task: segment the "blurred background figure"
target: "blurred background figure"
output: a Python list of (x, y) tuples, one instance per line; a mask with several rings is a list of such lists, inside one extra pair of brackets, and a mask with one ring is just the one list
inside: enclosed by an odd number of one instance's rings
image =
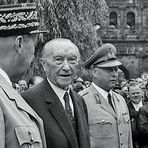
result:
[(141, 78), (136, 78), (136, 80), (140, 86), (143, 91), (143, 99), (144, 97), (145, 85), (146, 85), (145, 81)]
[(124, 81), (122, 81), (120, 85), (121, 87), (121, 95), (123, 96), (127, 103), (129, 102), (128, 89), (128, 81), (126, 80)]
[(145, 86), (144, 97), (144, 101), (147, 102), (148, 100), (148, 82)]
[(77, 92), (79, 92), (86, 88), (85, 85), (85, 84), (82, 78), (80, 77), (79, 77), (75, 79), (72, 85), (73, 85), (73, 90)]
[(33, 77), (29, 79), (28, 86), (28, 88), (30, 88), (38, 84), (43, 81), (43, 78), (39, 76), (33, 76)]
[(138, 82), (137, 83), (133, 83), (129, 85), (128, 89), (130, 102), (127, 104), (129, 109), (130, 117), (131, 121), (132, 133), (133, 144), (133, 148), (139, 148), (140, 144), (140, 135), (137, 128), (137, 124), (138, 112), (141, 106), (142, 108), (143, 104), (143, 91), (140, 86)]
[(116, 83), (113, 89), (116, 93), (121, 94), (121, 87), (119, 83)]
[(20, 89), (20, 93), (21, 93), (28, 89), (28, 86), (26, 80), (22, 80), (24, 79), (20, 80), (19, 79), (18, 84)]
[(20, 93), (20, 88), (18, 84), (16, 83), (12, 83), (13, 88), (19, 93)]

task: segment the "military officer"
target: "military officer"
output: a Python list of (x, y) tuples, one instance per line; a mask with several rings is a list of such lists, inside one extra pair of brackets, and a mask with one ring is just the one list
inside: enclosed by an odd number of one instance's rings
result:
[(106, 43), (96, 50), (96, 51), (84, 64), (85, 68), (89, 70), (92, 77), (92, 82), (90, 86), (84, 91), (80, 92), (80, 95), (82, 95), (86, 103), (88, 110), (89, 127), (91, 144), (91, 148), (133, 148), (132, 144), (131, 129), (129, 113), (125, 100), (122, 96), (113, 91), (112, 89), (115, 85), (117, 81), (117, 76), (118, 66), (121, 65), (121, 64), (115, 55), (116, 54), (116, 50), (115, 46), (109, 43)]

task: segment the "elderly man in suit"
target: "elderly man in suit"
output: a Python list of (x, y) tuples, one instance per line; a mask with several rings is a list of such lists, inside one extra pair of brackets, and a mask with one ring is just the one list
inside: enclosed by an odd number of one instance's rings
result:
[(127, 106), (124, 98), (123, 97), (112, 90), (114, 87), (117, 81), (117, 74), (118, 66), (122, 64), (117, 60), (117, 59), (115, 55), (116, 53), (116, 49), (112, 44), (108, 43), (106, 43), (96, 50), (96, 51), (84, 64), (86, 69), (89, 69), (92, 76), (92, 83), (85, 91), (81, 92), (82, 97), (83, 96), (87, 106), (88, 112), (89, 127), (91, 144), (91, 148), (133, 148), (132, 144), (131, 129), (129, 114)]
[(75, 92), (71, 89), (70, 85), (73, 81), (76, 76), (77, 71), (77, 67), (80, 59), (80, 54), (77, 46), (71, 41), (68, 39), (58, 38), (50, 41), (46, 43), (43, 49), (42, 54), (41, 62), (45, 71), (47, 77), (44, 81), (21, 94), (25, 99), (44, 121), (45, 128), (45, 132), (47, 143), (47, 148), (89, 148), (90, 144), (89, 143), (89, 134), (87, 118), (87, 111), (86, 106), (83, 99)]
[(40, 32), (37, 28), (38, 28), (39, 24), (37, 21), (36, 3), (22, 3), (14, 4), (13, 0), (9, 1), (5, 0), (0, 2), (0, 4), (4, 3), (5, 4), (0, 6), (0, 148), (27, 148), (31, 147), (38, 148), (46, 148), (46, 145), (44, 132), (43, 123), (41, 119), (34, 111), (17, 92), (17, 91), (13, 89), (12, 85), (11, 80), (15, 82), (15, 81), (19, 79), (26, 70), (30, 64), (34, 54), (34, 45), (36, 41), (36, 34)]

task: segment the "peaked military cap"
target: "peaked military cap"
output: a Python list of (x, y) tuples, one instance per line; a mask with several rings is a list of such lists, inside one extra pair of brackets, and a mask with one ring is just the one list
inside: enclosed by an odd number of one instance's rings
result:
[(2, 5), (0, 7), (0, 37), (1, 37), (16, 35), (28, 34), (43, 33), (47, 31), (40, 31), (38, 30), (39, 24), (37, 17), (36, 4), (34, 3), (22, 3), (18, 4)]
[(107, 43), (98, 48), (90, 58), (84, 63), (84, 67), (87, 69), (88, 69), (93, 66), (97, 65), (97, 67), (113, 67), (117, 66), (122, 65), (121, 62), (120, 63), (115, 55), (117, 51), (116, 50), (115, 46), (109, 43)]

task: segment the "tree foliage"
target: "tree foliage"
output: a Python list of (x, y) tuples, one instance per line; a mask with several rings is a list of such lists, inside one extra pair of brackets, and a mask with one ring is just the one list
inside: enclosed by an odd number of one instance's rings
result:
[(40, 29), (50, 31), (46, 34), (42, 35), (39, 36), (39, 41), (36, 47), (35, 57), (30, 68), (26, 74), (25, 77), (30, 77), (33, 75), (44, 75), (43, 70), (39, 61), (41, 51), (44, 44), (48, 41), (54, 38), (60, 37), (64, 38), (68, 38), (70, 39), (79, 47), (82, 59), (82, 61), (85, 61), (92, 52), (98, 47), (96, 33), (94, 26), (97, 24), (105, 25), (106, 24), (106, 20), (108, 13), (108, 8), (106, 4), (105, 0), (35, 0), (36, 4), (37, 2), (39, 19), (41, 25)]

